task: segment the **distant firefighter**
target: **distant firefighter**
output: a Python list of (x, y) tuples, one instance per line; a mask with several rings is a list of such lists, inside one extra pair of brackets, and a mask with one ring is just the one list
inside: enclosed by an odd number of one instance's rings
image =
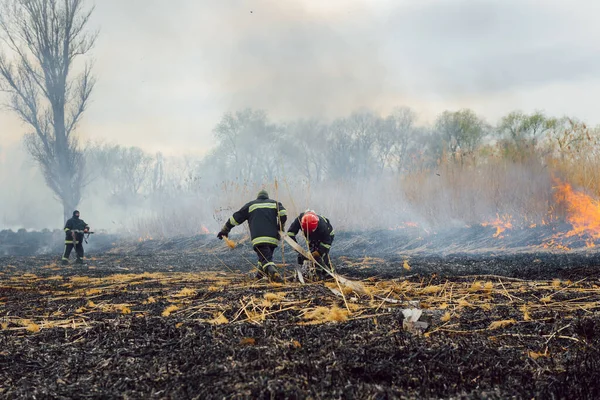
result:
[(285, 223), (287, 219), (287, 211), (281, 203), (271, 199), (265, 189), (258, 192), (257, 199), (249, 202), (231, 216), (217, 236), (220, 239), (227, 237), (232, 228), (243, 223), (247, 220), (249, 226), (253, 248), (258, 257), (258, 269), (257, 278), (267, 275), (272, 280), (279, 280), (280, 278), (276, 265), (272, 262), (274, 249), (278, 246), (280, 238), (279, 231), (284, 229)]
[(77, 256), (76, 261), (77, 264), (83, 264), (84, 252), (83, 246), (84, 234), (89, 233), (89, 226), (80, 218), (80, 214), (78, 210), (75, 210), (72, 217), (66, 222), (64, 230), (66, 235), (65, 240), (65, 249), (62, 258), (62, 264), (67, 265), (71, 251), (75, 248)]
[[(317, 215), (313, 210), (308, 210), (299, 215), (292, 223), (287, 233), (291, 238), (297, 241), (296, 236), (301, 229), (307, 241), (310, 251), (315, 259), (318, 263), (327, 267), (333, 269), (329, 254), (334, 238), (335, 232), (330, 222), (327, 218)], [(327, 273), (320, 268), (316, 270), (318, 277), (322, 279), (327, 277)], [(297, 263), (302, 265), (306, 258), (299, 254)]]

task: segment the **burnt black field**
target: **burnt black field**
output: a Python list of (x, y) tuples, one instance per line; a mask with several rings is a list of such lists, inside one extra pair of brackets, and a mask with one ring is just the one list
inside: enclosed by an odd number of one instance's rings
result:
[[(88, 266), (58, 266), (59, 255), (51, 239), (44, 250), (29, 250), (29, 254), (14, 255), (18, 242), (0, 241), (6, 255), (0, 258), (0, 394), (1, 398), (351, 398), (364, 399), (413, 398), (599, 398), (600, 386), (597, 375), (600, 365), (600, 254), (578, 238), (562, 244), (570, 251), (546, 245), (556, 231), (535, 229), (493, 237), (495, 229), (485, 227), (459, 230), (453, 235), (423, 235), (419, 232), (393, 231), (339, 234), (333, 247), (334, 261), (340, 274), (360, 284), (361, 291), (332, 281), (301, 284), (291, 280), (293, 255), (287, 246), (276, 258), (286, 271), (287, 282), (280, 284), (251, 280), (248, 275), (256, 258), (244, 236), (233, 237), (239, 244), (233, 251), (211, 236), (142, 241), (124, 241), (101, 235), (90, 238)], [(405, 323), (402, 309), (421, 308), (426, 328), (414, 329)]]

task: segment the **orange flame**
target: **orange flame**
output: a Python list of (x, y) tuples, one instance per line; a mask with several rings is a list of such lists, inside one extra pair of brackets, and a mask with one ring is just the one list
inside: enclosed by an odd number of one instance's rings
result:
[(552, 239), (543, 244), (542, 247), (548, 249), (552, 248), (553, 249), (557, 249), (566, 251), (570, 251), (572, 249)]
[(153, 238), (148, 234), (144, 237), (140, 237), (138, 238), (138, 242), (141, 242), (139, 243), (149, 240), (153, 240)]
[(495, 238), (502, 238), (501, 234), (507, 229), (512, 229), (513, 225), (512, 224), (512, 216), (508, 215), (499, 216), (497, 213), (496, 219), (490, 222), (486, 222), (481, 224), (483, 226), (492, 226), (496, 228), (496, 233), (492, 236)]
[(600, 239), (600, 201), (596, 200), (582, 192), (575, 192), (569, 183), (558, 183), (556, 195), (559, 201), (563, 200), (567, 208), (567, 222), (571, 224), (573, 229), (565, 234), (566, 237), (579, 236), (587, 236), (590, 238), (586, 242), (586, 247), (591, 247), (595, 246), (594, 240)]

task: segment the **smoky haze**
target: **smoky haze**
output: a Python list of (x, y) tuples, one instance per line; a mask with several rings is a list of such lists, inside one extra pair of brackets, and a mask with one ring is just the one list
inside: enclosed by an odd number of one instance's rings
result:
[[(444, 224), (462, 225), (520, 208), (523, 202), (505, 194), (493, 196), (469, 183), (488, 178), (439, 168), (443, 136), (434, 123), (442, 111), (469, 108), (487, 125), (484, 144), (499, 140), (492, 132), (501, 117), (518, 108), (529, 114), (540, 108), (550, 117), (575, 116), (593, 125), (600, 123), (594, 102), (600, 90), (600, 29), (593, 18), (600, 10), (596, 1), (497, 1), (454, 0), (442, 2), (404, 1), (332, 1), (324, 5), (319, 1), (180, 1), (104, 0), (97, 2), (92, 22), (101, 32), (92, 54), (98, 83), (78, 132), (90, 146), (87, 165), (92, 182), (83, 192), (82, 217), (96, 227), (143, 235), (189, 233), (218, 229), (228, 214), (252, 197), (263, 184), (280, 196), (295, 213), (309, 207), (328, 214), (348, 228), (392, 227), (411, 220), (431, 229)], [(60, 209), (34, 165), (24, 153), (19, 139), (26, 131), (7, 111), (0, 114), (2, 185), (11, 189), (0, 193), (1, 227), (38, 229), (61, 227)], [(370, 144), (355, 138), (361, 123), (343, 125), (353, 112), (369, 112), (385, 121), (400, 106), (409, 106), (415, 113), (405, 151), (423, 164), (392, 166), (391, 157), (380, 170), (372, 165), (387, 143), (383, 139)], [(536, 165), (510, 164), (494, 193), (524, 193), (546, 199), (552, 182)], [(230, 145), (213, 132), (226, 114), (248, 109), (267, 111), (263, 126), (240, 124), (244, 133), (237, 143), (242, 161), (233, 162)], [(327, 127), (311, 134), (308, 128), (293, 129), (295, 123), (319, 120)], [(325, 164), (307, 173), (306, 149)], [(379, 125), (366, 129), (367, 136), (390, 130)], [(130, 182), (130, 169), (135, 168), (142, 183)], [(417, 183), (403, 178), (408, 174), (424, 174)], [(133, 146), (145, 154), (118, 153)], [(356, 133), (346, 144), (340, 131)], [(345, 159), (355, 160), (352, 167), (343, 167)], [(532, 191), (531, 181), (542, 182)]]

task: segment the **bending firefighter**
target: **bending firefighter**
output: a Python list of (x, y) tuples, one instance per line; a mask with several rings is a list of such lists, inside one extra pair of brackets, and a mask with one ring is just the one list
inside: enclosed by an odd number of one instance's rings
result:
[[(335, 232), (331, 224), (327, 218), (317, 215), (312, 209), (302, 213), (293, 221), (287, 233), (293, 240), (297, 241), (296, 237), (301, 228), (308, 244), (310, 252), (317, 262), (333, 271), (333, 266), (330, 259), (329, 254), (334, 238)], [(327, 273), (317, 266), (316, 271), (319, 278), (323, 279), (327, 277)], [(306, 258), (299, 254), (298, 257), (298, 264), (302, 265)]]
[(278, 280), (279, 276), (276, 266), (273, 262), (273, 255), (274, 249), (279, 245), (279, 231), (284, 229), (285, 223), (287, 219), (287, 212), (281, 203), (269, 198), (268, 194), (265, 190), (261, 190), (258, 194), (257, 199), (246, 204), (238, 211), (233, 214), (225, 224), (217, 236), (220, 239), (227, 237), (232, 228), (243, 223), (247, 220), (249, 226), (253, 248), (258, 257), (258, 272), (256, 276), (258, 279), (265, 275), (271, 279)]
[(69, 256), (74, 247), (77, 254), (76, 263), (83, 264), (84, 253), (83, 244), (84, 234), (89, 232), (89, 227), (80, 217), (79, 211), (75, 210), (72, 217), (66, 222), (64, 230), (66, 235), (65, 240), (65, 249), (62, 258), (62, 264), (64, 265), (68, 264)]

